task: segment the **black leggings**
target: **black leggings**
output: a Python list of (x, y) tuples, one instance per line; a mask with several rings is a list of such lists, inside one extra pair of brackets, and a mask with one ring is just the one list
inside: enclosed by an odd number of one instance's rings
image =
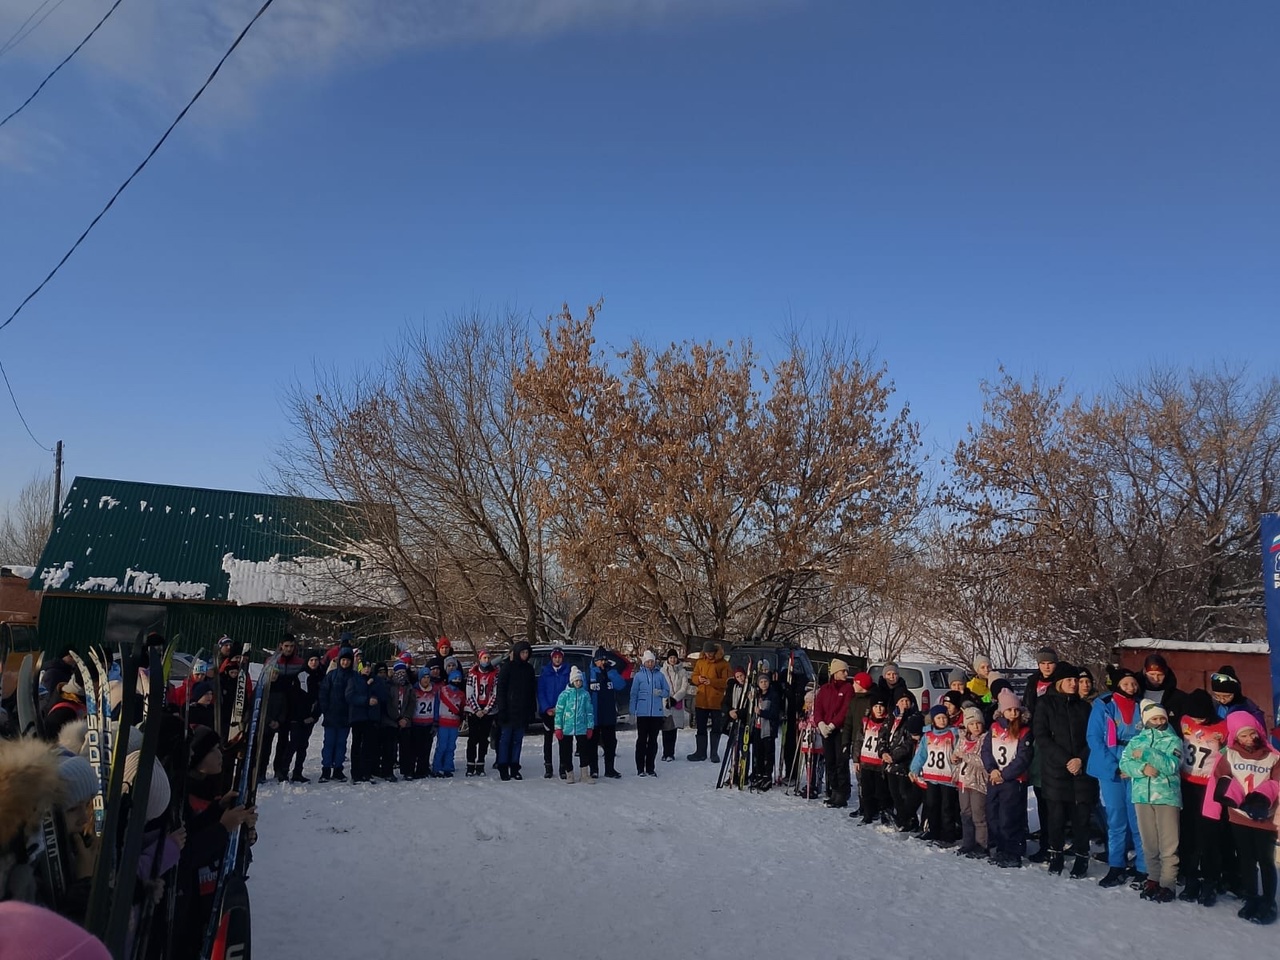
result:
[(1247, 897), (1257, 897), (1259, 871), (1261, 875), (1261, 897), (1264, 903), (1272, 903), (1276, 900), (1277, 886), (1277, 870), (1275, 862), (1276, 835), (1267, 830), (1233, 823), (1231, 827), (1237, 853), (1241, 891)]
[(636, 722), (638, 736), (635, 751), (635, 760), (638, 773), (653, 773), (658, 752), (658, 739), (661, 732), (663, 721), (663, 717), (637, 717)]
[(494, 720), (493, 716), (478, 717), (472, 716), (468, 723), (467, 764), (478, 764), (483, 767), (485, 761)]

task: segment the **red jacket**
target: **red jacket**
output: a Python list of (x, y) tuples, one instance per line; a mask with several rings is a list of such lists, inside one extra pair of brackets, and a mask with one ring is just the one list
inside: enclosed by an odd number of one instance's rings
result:
[(853, 684), (847, 680), (830, 680), (819, 689), (814, 702), (813, 718), (815, 723), (830, 723), (839, 729), (843, 727), (853, 694)]

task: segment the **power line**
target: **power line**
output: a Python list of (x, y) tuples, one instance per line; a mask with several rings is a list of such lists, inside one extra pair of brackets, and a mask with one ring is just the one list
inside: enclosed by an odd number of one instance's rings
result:
[(0, 362), (0, 375), (3, 379), (14, 407), (28, 435), (35, 444), (47, 452), (53, 452), (52, 448), (46, 446), (40, 443), (32, 431), (22, 411), (5, 370), (2, 362)]
[(176, 127), (216, 77), (223, 65), (240, 44), (249, 31), (275, 1), (266, 0), (228, 48), (204, 82), (165, 131), (143, 160), (118, 188), (108, 201), (44, 279), (28, 294), (0, 326), (1, 331), (12, 322), (27, 304), (37, 296), (68, 260), (134, 179), (138, 176), (162, 146)]
[(25, 101), (0, 121), (0, 127), (2, 127), (31, 103), (49, 81), (73, 58), (114, 12), (123, 0), (115, 0), (114, 3), (92, 29), (60, 63), (46, 76)]
[[(24, 32), (21, 26), (0, 50), (0, 57), (14, 49), (33, 32), (53, 13), (66, 1), (59, 0), (37, 21)], [(45, 0), (27, 19), (23, 25), (30, 21), (49, 0)]]
[(37, 6), (17, 28), (11, 36), (0, 47), (0, 56), (14, 45), (15, 38), (17, 38), (36, 15), (47, 6), (50, 0), (42, 0), (42, 2)]

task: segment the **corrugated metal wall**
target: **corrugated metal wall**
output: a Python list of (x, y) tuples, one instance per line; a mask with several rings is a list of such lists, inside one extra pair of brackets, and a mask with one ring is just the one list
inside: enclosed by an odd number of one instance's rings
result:
[[(211, 652), (221, 635), (227, 635), (240, 642), (250, 642), (256, 650), (275, 648), (284, 632), (288, 618), (285, 610), (276, 608), (242, 607), (187, 603), (167, 603), (166, 628), (170, 639), (177, 639), (179, 651), (193, 654), (203, 649)], [(90, 646), (102, 644), (109, 604), (122, 602), (118, 596), (46, 596), (41, 607), (39, 629), (41, 645), (49, 655), (66, 646), (71, 646), (83, 652)]]

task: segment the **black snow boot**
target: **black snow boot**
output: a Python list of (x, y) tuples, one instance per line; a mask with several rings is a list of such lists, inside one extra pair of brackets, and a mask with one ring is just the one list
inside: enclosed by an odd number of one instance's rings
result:
[(309, 783), (310, 779), (304, 775), (300, 769), (292, 771), (291, 781), (297, 783)]
[(549, 762), (544, 765), (544, 779), (550, 779), (554, 777), (553, 766)]
[(1127, 871), (1121, 867), (1111, 867), (1108, 872), (1099, 882), (1099, 886), (1105, 888), (1118, 887), (1125, 883), (1127, 876)]
[(334, 769), (332, 776), (332, 780), (340, 782), (346, 782), (347, 778), (344, 772), (343, 766), (339, 766)]
[(319, 777), (319, 782), (329, 782), (332, 778), (332, 770), (328, 767), (323, 767), (320, 779)]
[(511, 780), (512, 776), (509, 765), (503, 764), (498, 767), (501, 780), (505, 782)]
[(1062, 852), (1050, 850), (1047, 855), (1048, 865), (1048, 873), (1055, 875), (1060, 875), (1064, 868), (1064, 856)]
[(1074, 861), (1073, 866), (1070, 872), (1070, 877), (1074, 879), (1081, 879), (1087, 876), (1090, 862), (1089, 857), (1077, 855)]

